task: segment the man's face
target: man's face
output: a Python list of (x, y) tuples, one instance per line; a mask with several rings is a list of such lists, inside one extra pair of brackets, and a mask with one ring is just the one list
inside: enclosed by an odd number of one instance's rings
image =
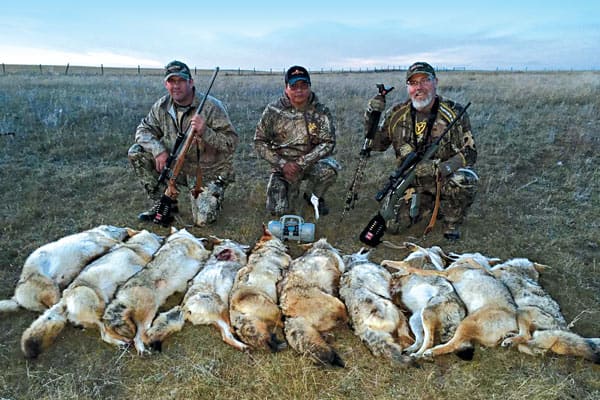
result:
[(287, 84), (285, 89), (285, 93), (290, 100), (292, 104), (295, 108), (300, 108), (304, 106), (307, 102), (310, 96), (311, 92), (311, 86), (306, 81), (300, 80), (291, 85)]
[(407, 82), (407, 91), (414, 107), (418, 110), (423, 110), (431, 104), (436, 95), (437, 83), (437, 78), (434, 78), (426, 74), (419, 74), (413, 75)]
[(186, 106), (191, 104), (193, 100), (193, 79), (187, 80), (181, 77), (177, 76), (171, 76), (165, 83), (165, 87), (175, 103), (179, 105)]

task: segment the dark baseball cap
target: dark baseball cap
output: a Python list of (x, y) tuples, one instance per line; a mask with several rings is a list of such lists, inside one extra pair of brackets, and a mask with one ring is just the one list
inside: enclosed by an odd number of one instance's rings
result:
[(285, 75), (285, 83), (291, 85), (295, 84), (297, 82), (302, 80), (311, 85), (310, 77), (308, 71), (304, 67), (300, 66), (291, 66), (287, 71)]
[(434, 68), (429, 64), (425, 62), (415, 62), (408, 68), (406, 78), (407, 82), (413, 75), (420, 74), (425, 74), (431, 77), (431, 78), (435, 78), (436, 76)]
[(191, 73), (188, 66), (184, 63), (180, 61), (175, 60), (168, 63), (165, 67), (165, 74), (164, 81), (168, 80), (171, 76), (178, 76), (186, 80), (192, 79)]

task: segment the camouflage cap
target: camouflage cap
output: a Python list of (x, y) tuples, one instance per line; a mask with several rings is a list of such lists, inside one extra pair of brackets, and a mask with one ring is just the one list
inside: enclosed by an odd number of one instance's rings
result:
[(192, 78), (191, 73), (187, 65), (180, 61), (174, 60), (176, 61), (172, 61), (165, 66), (165, 75), (164, 80), (167, 81), (170, 77), (174, 76), (178, 76), (186, 80), (191, 80)]
[(309, 85), (311, 84), (310, 77), (308, 71), (304, 67), (295, 65), (289, 68), (285, 75), (285, 83), (291, 85), (292, 85), (301, 80), (306, 81)]
[(436, 78), (436, 74), (434, 68), (429, 64), (425, 62), (415, 62), (408, 68), (406, 78), (407, 82), (413, 75), (420, 74), (424, 74), (428, 75), (432, 78)]

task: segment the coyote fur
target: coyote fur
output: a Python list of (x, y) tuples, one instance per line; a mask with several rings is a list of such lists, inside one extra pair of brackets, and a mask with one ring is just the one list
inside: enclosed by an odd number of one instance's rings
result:
[(345, 271), (341, 277), (339, 293), (346, 306), (354, 332), (369, 349), (374, 356), (387, 358), (397, 362), (404, 366), (414, 364), (414, 359), (403, 354), (403, 350), (414, 342), (410, 334), (406, 317), (391, 300), (390, 289), (391, 274), (383, 267), (368, 260), (369, 251), (365, 252), (363, 247), (358, 253), (343, 256)]
[(385, 260), (381, 264), (385, 266), (395, 267), (407, 273), (412, 273), (424, 276), (440, 276), (449, 280), (467, 309), (467, 315), (459, 324), (454, 335), (448, 342), (438, 345), (423, 352), (423, 357), (433, 357), (453, 352), (468, 351), (472, 346), (472, 341), (475, 341), (486, 347), (494, 347), (500, 344), (506, 337), (514, 335), (518, 332), (517, 319), (517, 307), (509, 291), (504, 284), (495, 278), (489, 271), (489, 264), (486, 258), (476, 253), (462, 256), (451, 264), (444, 271), (426, 270), (404, 266), (402, 262)]
[(532, 355), (549, 351), (559, 354), (582, 357), (596, 363), (600, 363), (600, 338), (584, 338), (568, 330), (567, 324), (558, 304), (539, 284), (539, 275), (547, 266), (533, 262), (525, 258), (514, 258), (491, 268), (491, 272), (507, 286), (513, 296), (517, 305), (517, 317), (519, 329), (519, 335), (505, 339), (501, 345), (510, 346), (516, 345), (519, 351)]
[(17, 310), (21, 307), (33, 311), (42, 312), (57, 303), (60, 299), (62, 292), (88, 263), (105, 253), (116, 244), (137, 232), (128, 228), (123, 228), (107, 225), (101, 225), (92, 229), (66, 236), (53, 242), (43, 245), (31, 253), (25, 261), (20, 277), (15, 289), (14, 296), (10, 299), (0, 301), (0, 312), (12, 312)]
[(229, 307), (231, 324), (238, 338), (252, 349), (264, 349), (274, 352), (285, 348), (285, 342), (277, 337), (276, 331), (283, 327), (281, 310), (278, 306), (278, 299), (277, 286), (291, 262), (291, 257), (287, 252), (287, 247), (281, 240), (276, 237), (263, 225), (263, 234), (250, 253), (247, 264), (238, 271), (230, 294)]
[(306, 250), (303, 255), (293, 260), (286, 274), (280, 284), (280, 306), (285, 317), (284, 332), (288, 343), (293, 349), (302, 354), (310, 357), (318, 363), (343, 367), (344, 363), (333, 347), (325, 341), (323, 335), (341, 324), (348, 323), (348, 317), (345, 305), (338, 297), (339, 283), (341, 275), (345, 269), (345, 265), (339, 253), (323, 238), (311, 244), (303, 245)]
[[(400, 306), (409, 310), (411, 314), (409, 321), (410, 327), (415, 337), (415, 342), (404, 350), (415, 357), (421, 357), (425, 351), (433, 347), (434, 343), (444, 343), (450, 340), (454, 334), (458, 325), (466, 317), (466, 309), (464, 304), (449, 281), (441, 276), (428, 276), (412, 273), (406, 273), (401, 270), (392, 274), (390, 291), (393, 299)], [(399, 264), (408, 267), (413, 267), (417, 265), (422, 269), (434, 269), (439, 270), (443, 266), (441, 258), (436, 258), (441, 253), (432, 249), (425, 249), (410, 243), (405, 243), (406, 247), (413, 251)], [(460, 354), (463, 359), (472, 357), (471, 348)]]
[(147, 335), (153, 348), (158, 349), (166, 337), (182, 329), (186, 320), (195, 325), (204, 324), (213, 324), (221, 333), (223, 341), (239, 350), (246, 350), (248, 346), (236, 339), (233, 333), (229, 317), (229, 296), (236, 274), (247, 262), (247, 255), (248, 247), (227, 239), (210, 238), (215, 245), (210, 257), (203, 268), (193, 279), (186, 293), (181, 305), (161, 314), (157, 317), (148, 331)]
[(165, 242), (145, 268), (131, 278), (119, 288), (114, 299), (107, 307), (103, 317), (107, 335), (111, 343), (122, 345), (129, 344), (132, 340), (139, 355), (146, 351), (145, 346), (148, 342), (147, 333), (158, 310), (166, 301), (168, 297), (176, 293), (184, 293), (190, 280), (196, 275), (210, 255), (210, 251), (206, 250), (201, 239), (195, 237), (185, 229), (178, 230), (172, 227), (171, 233), (167, 238)]
[(21, 340), (21, 348), (26, 358), (34, 358), (51, 345), (68, 322), (86, 328), (98, 328), (103, 339), (108, 341), (101, 319), (107, 304), (113, 297), (118, 287), (143, 268), (150, 260), (161, 244), (162, 239), (153, 233), (144, 230), (136, 234), (125, 243), (116, 245), (107, 253), (89, 264), (65, 290), (60, 301), (42, 314), (24, 333)]

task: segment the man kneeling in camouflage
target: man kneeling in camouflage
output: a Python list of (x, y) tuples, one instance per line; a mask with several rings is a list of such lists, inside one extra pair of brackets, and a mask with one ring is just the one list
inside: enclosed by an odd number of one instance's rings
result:
[[(166, 66), (164, 84), (168, 94), (160, 98), (152, 107), (148, 114), (137, 127), (135, 138), (136, 143), (129, 148), (128, 157), (138, 178), (154, 205), (151, 209), (138, 215), (141, 221), (153, 221), (158, 210), (160, 199), (165, 191), (166, 184), (157, 185), (159, 174), (165, 166), (168, 157), (174, 146), (178, 134), (183, 135), (191, 126), (191, 133), (196, 137), (186, 156), (181, 172), (178, 176), (177, 184), (193, 189), (197, 180), (202, 179), (202, 192), (195, 198), (190, 191), (194, 224), (200, 226), (214, 222), (219, 214), (226, 186), (234, 180), (233, 155), (239, 140), (222, 102), (209, 95), (200, 115), (195, 115), (203, 94), (196, 92), (190, 70), (187, 65), (179, 61), (173, 61)], [(174, 206), (170, 212), (178, 212), (178, 207)], [(162, 221), (164, 226), (171, 221)]]
[[(460, 237), (459, 227), (475, 197), (478, 181), (478, 177), (472, 168), (476, 160), (477, 154), (468, 116), (465, 112), (461, 119), (455, 123), (442, 139), (438, 148), (432, 159), (423, 161), (417, 165), (416, 178), (413, 184), (394, 205), (389, 195), (382, 200), (382, 215), (395, 215), (386, 221), (387, 233), (396, 234), (409, 227), (422, 217), (429, 216), (436, 210), (435, 204), (439, 200), (439, 213), (446, 225), (444, 235), (447, 239), (455, 240)], [(406, 83), (409, 99), (388, 109), (373, 141), (373, 151), (384, 151), (392, 145), (399, 166), (411, 152), (424, 153), (429, 145), (441, 135), (449, 124), (462, 110), (464, 106), (436, 94), (438, 81), (434, 68), (426, 62), (416, 62), (407, 70)], [(365, 115), (367, 122), (372, 111), (384, 112), (385, 106), (385, 96), (377, 95), (369, 101), (369, 105)]]
[[(330, 156), (335, 146), (335, 129), (331, 114), (327, 107), (319, 102), (316, 95), (311, 91), (311, 80), (307, 70), (300, 66), (293, 66), (286, 71), (284, 95), (276, 101), (267, 105), (256, 128), (254, 143), (257, 154), (271, 165), (271, 174), (267, 189), (266, 209), (273, 215), (279, 215), (295, 212), (301, 206), (302, 197), (310, 203), (314, 196), (318, 197), (317, 209), (322, 216), (329, 212), (324, 200), (324, 195), (328, 188), (336, 181), (339, 164)], [(300, 186), (303, 180), (307, 182), (303, 195), (300, 197)]]

